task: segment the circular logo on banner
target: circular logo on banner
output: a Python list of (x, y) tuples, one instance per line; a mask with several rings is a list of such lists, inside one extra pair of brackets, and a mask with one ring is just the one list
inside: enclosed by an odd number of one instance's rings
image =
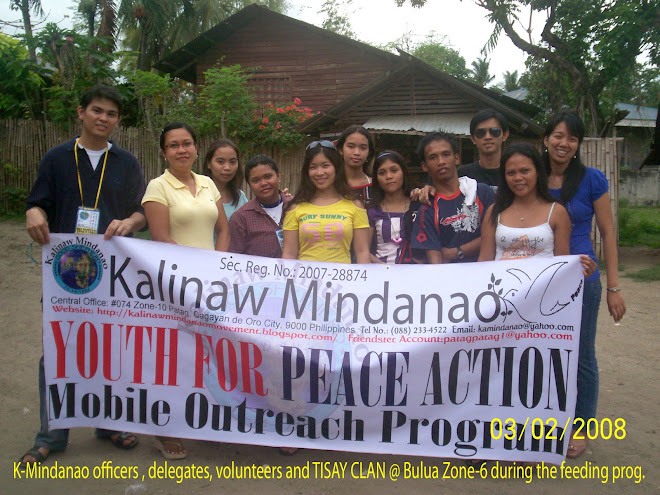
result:
[(58, 285), (68, 292), (75, 294), (82, 294), (89, 293), (97, 287), (102, 277), (102, 263), (100, 258), (96, 252), (86, 246), (76, 244), (65, 248), (58, 252), (53, 262), (53, 274)]

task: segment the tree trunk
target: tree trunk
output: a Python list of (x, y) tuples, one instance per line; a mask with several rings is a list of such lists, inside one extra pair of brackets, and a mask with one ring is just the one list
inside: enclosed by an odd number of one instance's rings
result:
[(31, 59), (36, 62), (37, 60), (35, 47), (34, 46), (30, 12), (29, 0), (21, 0), (21, 5), (20, 9), (22, 14), (24, 25), (25, 37), (28, 47), (29, 54)]
[(140, 39), (139, 49), (138, 64), (137, 70), (148, 71), (149, 69), (147, 62), (147, 38), (148, 34), (146, 29), (142, 26), (140, 26), (141, 30)]

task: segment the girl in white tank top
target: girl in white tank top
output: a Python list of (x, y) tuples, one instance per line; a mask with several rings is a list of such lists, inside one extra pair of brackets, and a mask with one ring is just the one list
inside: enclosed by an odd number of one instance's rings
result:
[(571, 224), (566, 209), (552, 198), (547, 188), (547, 176), (539, 154), (530, 143), (514, 143), (503, 152), (500, 170), (501, 180), (495, 203), (487, 210), (481, 229), (481, 247), (479, 261), (521, 259), (536, 256), (555, 256), (571, 254), (569, 248)]

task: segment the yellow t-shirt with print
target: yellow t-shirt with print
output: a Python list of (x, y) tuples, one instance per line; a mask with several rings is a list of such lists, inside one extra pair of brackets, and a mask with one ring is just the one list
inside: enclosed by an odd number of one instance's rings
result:
[(344, 263), (351, 264), (350, 249), (354, 229), (368, 228), (369, 226), (366, 210), (355, 205), (352, 200), (344, 198), (338, 202), (327, 206), (316, 206), (309, 203), (300, 203), (292, 210), (287, 212), (283, 225), (283, 229), (289, 231), (298, 231), (299, 241), (299, 250), (298, 259), (303, 260)]
[(165, 205), (169, 210), (169, 235), (179, 245), (215, 250), (214, 237), (214, 230), (218, 215), (217, 201), (222, 197), (211, 178), (193, 173), (196, 193), (194, 197), (186, 185), (182, 183), (167, 170), (164, 174), (150, 181), (141, 204), (152, 201)]

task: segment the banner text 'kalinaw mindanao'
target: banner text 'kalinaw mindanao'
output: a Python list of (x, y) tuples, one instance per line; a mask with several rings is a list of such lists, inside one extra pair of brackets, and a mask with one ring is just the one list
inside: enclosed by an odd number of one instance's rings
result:
[(347, 265), (258, 258), (133, 239), (54, 234), (43, 250), (44, 312), (44, 345), (50, 428), (96, 426), (115, 430), (235, 443), (443, 457), (561, 462), (567, 449), (574, 412), (583, 280), (579, 259), (572, 256), (519, 261), (430, 266)]

